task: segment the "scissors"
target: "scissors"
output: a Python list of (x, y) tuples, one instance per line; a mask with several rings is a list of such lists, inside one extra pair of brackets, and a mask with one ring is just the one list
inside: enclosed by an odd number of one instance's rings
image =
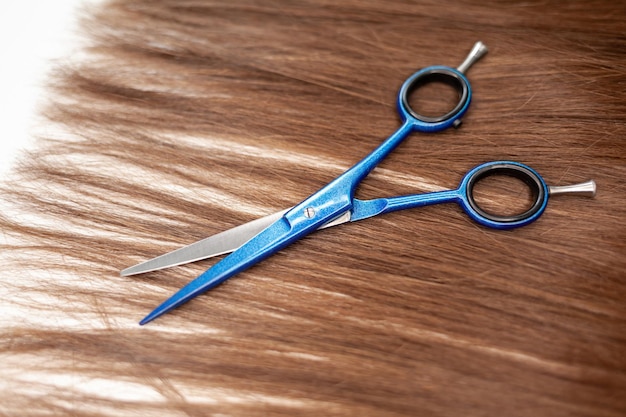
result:
[[(182, 264), (226, 253), (231, 253), (170, 297), (139, 322), (144, 325), (218, 285), (316, 230), (345, 223), (357, 221), (394, 211), (442, 203), (456, 203), (475, 221), (484, 226), (497, 229), (509, 229), (527, 225), (539, 218), (547, 206), (548, 196), (567, 193), (582, 193), (593, 196), (596, 188), (593, 180), (571, 186), (549, 187), (539, 174), (526, 165), (511, 161), (493, 161), (476, 166), (465, 175), (456, 189), (372, 200), (359, 200), (354, 197), (356, 188), (363, 179), (412, 132), (436, 132), (451, 127), (458, 127), (471, 101), (471, 87), (464, 73), (488, 51), (483, 42), (477, 42), (460, 67), (434, 66), (426, 67), (411, 75), (402, 85), (398, 95), (397, 106), (402, 123), (400, 128), (362, 160), (308, 198), (291, 208), (237, 227), (126, 269), (120, 275), (126, 276)], [(481, 208), (474, 197), (474, 187), (480, 180), (494, 175), (511, 176), (522, 180), (532, 192), (533, 202), (524, 212), (511, 215), (500, 215)], [(441, 116), (425, 116), (415, 111), (409, 104), (409, 95), (421, 86), (434, 82), (446, 83), (458, 92), (458, 101), (454, 108)]]

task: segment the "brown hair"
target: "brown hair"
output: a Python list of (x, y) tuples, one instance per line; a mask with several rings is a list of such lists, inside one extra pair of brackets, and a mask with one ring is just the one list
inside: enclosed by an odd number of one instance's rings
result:
[[(406, 2), (369, 0), (356, 2), (117, 0), (92, 11), (83, 26), (90, 39), (79, 59), (59, 67), (50, 83), (46, 133), (2, 188), (3, 312), (0, 411), (4, 415), (416, 416), (620, 416), (626, 414), (626, 272), (624, 182), (626, 174), (625, 7), (614, 1), (558, 2), (459, 1), (447, 6), (435, 1)], [(136, 322), (169, 295), (216, 261), (206, 261), (135, 277), (118, 277), (125, 267), (266, 214), (294, 205), (360, 159), (399, 126), (394, 97), (402, 81), (417, 69), (435, 64), (456, 66), (478, 38), (491, 47), (488, 56), (468, 72), (475, 96), (462, 128), (433, 134), (414, 134), (366, 179), (358, 194), (364, 198), (422, 192), (454, 187), (469, 168), (487, 160), (510, 159), (529, 164), (554, 186), (594, 178), (599, 186), (598, 198), (562, 197), (552, 199), (541, 219), (527, 227), (505, 232), (478, 227), (454, 204), (407, 210), (315, 233), (146, 327)], [(494, 183), (495, 191), (506, 194), (515, 183)]]

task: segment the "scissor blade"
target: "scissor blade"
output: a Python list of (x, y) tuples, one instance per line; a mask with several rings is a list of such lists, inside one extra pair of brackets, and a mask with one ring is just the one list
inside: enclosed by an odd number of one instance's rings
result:
[[(132, 266), (120, 272), (120, 276), (127, 276), (154, 271), (198, 261), (225, 254), (230, 253), (240, 247), (250, 239), (284, 215), (290, 209), (287, 209), (252, 221), (193, 243), (178, 249)], [(350, 212), (346, 212), (338, 218), (324, 225), (319, 229), (335, 226), (350, 221)]]
[(286, 217), (281, 218), (255, 236), (239, 248), (182, 288), (145, 317), (139, 324), (143, 325), (147, 323), (220, 284), (232, 276), (243, 271), (273, 254), (301, 237), (311, 230), (304, 228), (295, 233)]
[(260, 218), (209, 237), (173, 251), (143, 262), (123, 270), (120, 274), (122, 276), (128, 276), (153, 271), (184, 264), (232, 252), (241, 246), (251, 238), (283, 216), (289, 210), (285, 210)]

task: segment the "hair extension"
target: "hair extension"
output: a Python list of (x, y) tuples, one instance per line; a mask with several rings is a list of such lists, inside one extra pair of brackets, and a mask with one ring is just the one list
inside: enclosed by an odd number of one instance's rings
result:
[[(44, 125), (36, 146), (1, 185), (2, 313), (0, 414), (8, 416), (178, 416), (623, 416), (626, 412), (626, 211), (624, 200), (626, 169), (626, 8), (620, 2), (498, 1), (349, 1), (113, 0), (87, 12), (82, 27), (89, 40), (77, 57), (56, 68), (49, 82)], [(132, 277), (118, 276), (125, 267), (297, 203), (357, 162), (399, 126), (395, 96), (405, 78), (420, 68), (437, 64), (457, 66), (477, 39), (491, 47), (488, 55), (467, 73), (475, 97), (462, 127), (433, 134), (414, 133), (362, 183), (358, 197), (372, 198), (453, 188), (471, 167), (490, 160), (513, 159), (535, 168), (552, 186), (594, 179), (600, 188), (595, 200), (569, 195), (551, 199), (544, 215), (533, 225), (505, 232), (477, 226), (454, 204), (402, 211), (317, 232), (145, 327), (136, 323), (156, 305), (217, 261), (209, 260)], [(522, 207), (528, 198), (515, 181), (502, 179), (484, 184), (483, 199), (495, 211), (509, 200)], [(445, 88), (420, 91), (415, 106), (438, 109), (447, 105)], [(444, 98), (424, 102), (428, 92)]]

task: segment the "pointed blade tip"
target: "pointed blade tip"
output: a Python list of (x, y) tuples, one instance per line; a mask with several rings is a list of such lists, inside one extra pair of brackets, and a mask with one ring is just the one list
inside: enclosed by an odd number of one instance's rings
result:
[(129, 271), (129, 269), (125, 269), (125, 270), (120, 271), (120, 277), (124, 277), (133, 275), (132, 271)]
[(170, 310), (162, 310), (158, 307), (152, 311), (142, 319), (139, 323), (140, 326), (143, 326), (147, 324), (155, 319), (168, 312)]
[(150, 268), (142, 267), (147, 263), (145, 262), (138, 264), (127, 268), (121, 271), (120, 272), (120, 276), (124, 277), (150, 272), (160, 269), (161, 268)]

